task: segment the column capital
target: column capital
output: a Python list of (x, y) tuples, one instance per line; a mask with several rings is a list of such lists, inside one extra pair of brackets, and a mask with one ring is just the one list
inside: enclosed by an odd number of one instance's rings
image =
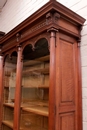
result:
[(19, 43), (17, 46), (18, 50), (21, 50), (22, 47)]
[[(54, 43), (55, 43), (55, 48), (56, 46), (56, 36), (56, 32), (58, 32), (58, 29), (56, 29), (52, 27), (53, 28), (51, 28), (46, 31), (50, 32), (50, 41), (55, 41), (55, 42), (51, 42)], [(49, 52), (50, 50), (50, 43), (49, 45)]]
[(77, 46), (80, 47), (81, 45), (81, 38), (78, 38), (77, 42)]
[(58, 32), (58, 29), (57, 29), (53, 27), (50, 28), (46, 31), (49, 32)]

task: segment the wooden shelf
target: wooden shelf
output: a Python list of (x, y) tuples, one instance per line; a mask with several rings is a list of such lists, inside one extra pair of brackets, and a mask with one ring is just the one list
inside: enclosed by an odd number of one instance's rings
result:
[(24, 62), (24, 66), (29, 66), (37, 64), (39, 64), (45, 61), (49, 61), (49, 55), (46, 56), (32, 60), (31, 60)]
[(49, 86), (45, 85), (40, 85), (36, 88), (49, 88)]
[(23, 107), (22, 110), (29, 112), (31, 112), (39, 115), (46, 116), (48, 117), (49, 113), (48, 112), (48, 107), (46, 107), (34, 106), (33, 107), (31, 106), (27, 107)]
[(13, 129), (13, 122), (9, 120), (5, 120), (7, 121), (2, 121), (3, 124)]
[[(11, 128), (12, 130), (13, 128), (13, 122), (9, 120), (4, 120), (6, 121), (2, 121), (3, 124)], [(23, 128), (20, 128), (20, 130), (23, 130)]]
[(34, 60), (30, 60), (23, 63), (23, 64), (25, 67), (33, 65), (40, 64), (42, 62), (40, 61)]
[(44, 128), (36, 125), (30, 125), (30, 127), (29, 125), (30, 129), (27, 127), (26, 129), (26, 127), (19, 130), (27, 130), (25, 129), (29, 130), (48, 130), (48, 128)]
[(46, 55), (48, 56), (41, 57), (34, 60), (41, 61), (49, 61), (50, 57), (50, 55)]
[(23, 71), (23, 76), (26, 76), (29, 75), (27, 76), (32, 75), (37, 75), (37, 76), (41, 74), (49, 74), (49, 68), (44, 68), (40, 69), (30, 70), (27, 70)]
[[(31, 101), (25, 100), (23, 104), (22, 102), (21, 108), (25, 107), (39, 105), (37, 106), (44, 107), (48, 107), (48, 102), (44, 102), (36, 100), (35, 101)], [(3, 105), (7, 107), (15, 108), (14, 107), (14, 103), (4, 103)]]
[(5, 106), (14, 108), (14, 103), (4, 103), (3, 105)]
[(24, 88), (39, 88), (48, 89), (50, 87), (46, 85), (40, 85), (38, 86), (21, 86)]
[(27, 100), (24, 100), (24, 101), (21, 106), (22, 107), (26, 107), (33, 106), (31, 107), (39, 105), (37, 106), (41, 107), (48, 107), (49, 106), (48, 101), (44, 101), (40, 100), (42, 101), (38, 100), (29, 100), (31, 101)]

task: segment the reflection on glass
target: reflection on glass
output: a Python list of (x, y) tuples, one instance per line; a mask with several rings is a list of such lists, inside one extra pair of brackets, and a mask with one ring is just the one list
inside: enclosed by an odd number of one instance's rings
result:
[[(41, 40), (43, 41), (38, 42), (38, 44), (36, 44), (36, 50), (32, 51), (31, 46), (27, 46), (24, 51), (24, 60), (23, 64), (22, 81), (22, 89), (21, 106), (21, 113), (20, 128), (24, 130), (48, 130), (48, 126), (49, 112), (49, 53), (47, 43), (45, 39)], [(30, 58), (29, 56), (29, 51), (31, 56)]]
[(13, 129), (13, 123), (14, 113), (14, 109), (15, 93), (15, 85), (16, 81), (15, 83), (16, 79), (16, 67), (17, 57), (16, 53), (12, 53), (15, 55), (11, 57), (13, 58), (10, 59), (8, 55), (5, 61), (4, 72), (4, 90), (3, 105), (3, 123), (2, 121), (3, 125), (2, 128), (4, 130), (9, 130)]

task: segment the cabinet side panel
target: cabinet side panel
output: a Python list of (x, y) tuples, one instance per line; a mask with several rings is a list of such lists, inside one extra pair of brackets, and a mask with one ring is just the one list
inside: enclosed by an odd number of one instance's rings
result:
[[(71, 36), (67, 36), (63, 34), (59, 34), (58, 33), (57, 38), (58, 39), (56, 45), (57, 43), (56, 52), (56, 122), (55, 129), (58, 130), (79, 130), (78, 127), (78, 88), (78, 68), (77, 51), (77, 46), (76, 39), (72, 38)], [(58, 36), (59, 35), (59, 38)]]
[(61, 92), (61, 101), (59, 102), (63, 103), (67, 103), (65, 102), (70, 103), (70, 102), (73, 103), (74, 101), (74, 85), (75, 87), (74, 82), (74, 51), (73, 44), (70, 43), (62, 40), (60, 40), (61, 46), (61, 53), (60, 57), (61, 71), (61, 87), (60, 92), (61, 90), (60, 94)]
[(75, 122), (75, 117), (74, 112), (70, 112), (72, 113), (62, 114), (60, 114), (60, 130), (75, 130), (75, 126), (74, 128), (75, 125), (74, 120)]

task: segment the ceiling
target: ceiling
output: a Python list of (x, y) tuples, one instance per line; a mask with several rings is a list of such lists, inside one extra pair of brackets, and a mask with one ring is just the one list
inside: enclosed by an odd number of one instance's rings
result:
[(7, 1), (8, 0), (0, 0), (0, 10), (3, 8)]

